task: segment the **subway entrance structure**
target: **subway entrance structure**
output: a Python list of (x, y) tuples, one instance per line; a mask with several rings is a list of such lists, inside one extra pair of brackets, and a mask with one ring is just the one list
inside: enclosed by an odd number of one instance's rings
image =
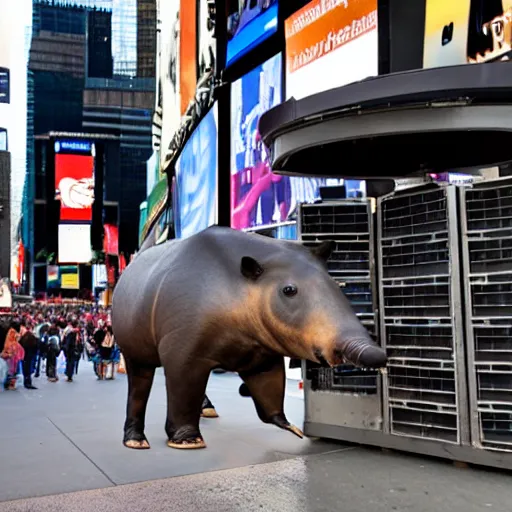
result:
[[(367, 444), (512, 470), (512, 178), (509, 170), (512, 159), (512, 62), (495, 62), (476, 65), (464, 65), (389, 74), (337, 88), (299, 100), (291, 99), (265, 113), (260, 121), (260, 132), (271, 153), (271, 165), (276, 174), (366, 179), (369, 199), (349, 200), (300, 206), (297, 218), (298, 238), (312, 245), (334, 238), (338, 246), (328, 268), (372, 334), (386, 350), (390, 361), (386, 373), (364, 372), (347, 365), (331, 369), (305, 364), (305, 431), (307, 435)], [(432, 183), (395, 191), (395, 180), (454, 172), (481, 177), (487, 168), (495, 168), (491, 177), (466, 187), (446, 183)]]

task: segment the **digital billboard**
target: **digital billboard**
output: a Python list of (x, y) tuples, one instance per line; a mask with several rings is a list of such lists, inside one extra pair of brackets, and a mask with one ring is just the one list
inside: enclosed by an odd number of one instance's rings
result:
[(10, 74), (8, 69), (4, 67), (0, 67), (0, 103), (10, 103)]
[(173, 206), (175, 213), (175, 229), (177, 238), (186, 238), (208, 227), (217, 223), (218, 211), (217, 203), (218, 187), (218, 160), (217, 156), (218, 148), (217, 138), (218, 122), (217, 104), (215, 104), (205, 117), (201, 121), (187, 142), (176, 164), (176, 182), (173, 197)]
[(298, 99), (367, 78), (378, 75), (378, 41), (377, 18), (377, 0), (337, 1), (314, 0), (285, 20), (286, 56), (286, 96)]
[(88, 263), (92, 260), (91, 237), (91, 228), (90, 224), (59, 224), (58, 229), (58, 263)]
[(340, 184), (340, 180), (332, 180), (317, 178), (291, 178), (271, 173), (269, 156), (258, 131), (259, 120), (263, 113), (279, 104), (282, 99), (282, 56), (278, 54), (232, 84), (231, 101), (231, 228), (244, 229), (286, 221), (299, 202), (311, 202), (320, 197), (320, 187)]
[(512, 0), (477, 1), (473, 0), (453, 0), (446, 2), (439, 0), (426, 0), (423, 67), (427, 68), (505, 60), (509, 60), (512, 49)]
[(228, 0), (228, 9), (227, 28), (228, 38), (226, 62), (228, 66), (257, 46), (277, 31), (278, 23), (278, 0)]
[(70, 289), (79, 290), (79, 268), (75, 265), (49, 265), (47, 268), (47, 287), (49, 290), (64, 289)]
[(179, 127), (181, 116), (181, 110), (179, 89), (180, 85), (179, 72), (180, 17), (180, 0), (159, 1), (159, 16), (161, 29), (159, 33), (160, 50), (158, 66), (159, 76), (160, 105), (162, 109), (161, 147), (160, 156), (162, 163), (174, 135)]
[(83, 154), (73, 154), (57, 153), (55, 156), (55, 175), (56, 199), (60, 200), (61, 205), (60, 216), (61, 221), (92, 221), (92, 208), (94, 201), (94, 156)]
[(197, 67), (196, 56), (197, 38), (196, 34), (197, 22), (197, 4), (196, 0), (181, 0), (180, 7), (180, 31), (179, 54), (180, 86), (181, 114), (184, 115), (190, 102), (194, 99), (196, 90), (197, 80)]

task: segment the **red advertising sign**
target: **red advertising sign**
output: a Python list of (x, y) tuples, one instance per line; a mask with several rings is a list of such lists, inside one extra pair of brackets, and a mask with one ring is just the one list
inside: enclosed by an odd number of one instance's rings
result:
[(86, 155), (64, 154), (57, 154), (55, 157), (55, 175), (56, 199), (59, 199), (61, 203), (61, 210), (60, 217), (61, 221), (92, 221), (92, 206), (94, 202), (94, 157)]

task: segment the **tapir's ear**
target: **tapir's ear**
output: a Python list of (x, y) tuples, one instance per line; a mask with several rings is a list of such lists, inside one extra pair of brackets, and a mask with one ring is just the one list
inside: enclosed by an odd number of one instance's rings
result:
[(311, 252), (317, 257), (324, 261), (327, 261), (336, 247), (336, 243), (333, 241), (324, 241), (319, 245), (315, 247), (311, 248)]
[(243, 276), (249, 279), (255, 280), (259, 278), (263, 273), (263, 269), (261, 265), (254, 259), (252, 257), (244, 256), (241, 260), (241, 272)]

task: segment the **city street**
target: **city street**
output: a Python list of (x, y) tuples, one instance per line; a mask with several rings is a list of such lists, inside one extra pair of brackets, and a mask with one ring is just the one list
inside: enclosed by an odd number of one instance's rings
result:
[[(162, 372), (157, 375), (148, 411), (147, 434), (153, 449), (139, 452), (125, 449), (120, 442), (125, 402), (126, 377), (120, 374), (116, 381), (96, 381), (89, 364), (84, 363), (75, 382), (51, 384), (38, 378), (35, 382), (41, 389), (31, 392), (24, 390), (0, 393), (0, 429), (2, 470), (0, 474), (0, 511), (124, 511), (128, 510), (261, 511), (396, 511), (475, 512), (484, 510), (509, 511), (512, 500), (512, 476), (506, 473), (457, 468), (449, 463), (318, 440), (303, 440), (259, 422), (250, 400), (238, 396), (239, 377), (232, 375), (211, 375), (208, 392), (222, 417), (215, 420), (202, 420), (202, 430), (209, 448), (192, 452), (172, 450), (166, 447), (164, 430), (165, 392)], [(298, 384), (290, 381), (286, 407), (290, 420), (301, 426), (302, 400), (296, 390)]]

